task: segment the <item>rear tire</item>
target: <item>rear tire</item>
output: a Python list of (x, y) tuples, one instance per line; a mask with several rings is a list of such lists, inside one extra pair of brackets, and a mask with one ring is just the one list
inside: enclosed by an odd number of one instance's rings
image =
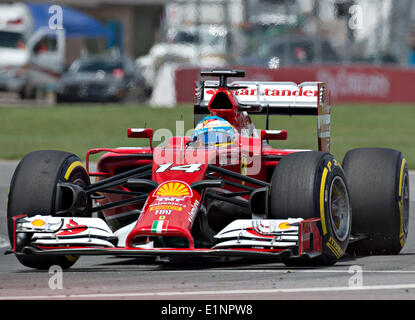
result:
[[(28, 154), (21, 160), (16, 169), (12, 178), (8, 199), (7, 218), (9, 237), (11, 243), (14, 244), (13, 233), (14, 235), (13, 217), (24, 214), (30, 216), (38, 214), (42, 215), (54, 215), (56, 211), (56, 191), (58, 182), (66, 181), (85, 186), (90, 183), (88, 174), (85, 169), (79, 158), (73, 154), (65, 152), (48, 150), (35, 151)], [(40, 269), (46, 269), (53, 265), (58, 265), (65, 269), (71, 266), (77, 261), (78, 257), (70, 256), (40, 256), (19, 253), (15, 253), (17, 258), (24, 266)], [(21, 235), (16, 243), (16, 252), (30, 241), (29, 236)]]
[(339, 164), (330, 154), (316, 151), (298, 152), (286, 156), (279, 162), (274, 171), (271, 181), (270, 218), (275, 219), (302, 218), (306, 219), (313, 218), (321, 218), (320, 231), (322, 237), (322, 255), (311, 263), (316, 264), (331, 265), (337, 262), (344, 253), (348, 244), (351, 227), (351, 208), (346, 180), (342, 169)]
[(357, 255), (384, 254), (398, 254), (404, 246), (408, 234), (409, 216), (409, 176), (406, 161), (400, 152), (392, 149), (376, 148), (362, 148), (348, 151), (343, 161), (343, 165), (349, 185), (352, 202), (353, 215), (352, 234), (360, 234), (367, 235), (367, 239), (351, 244), (347, 251), (352, 254)]

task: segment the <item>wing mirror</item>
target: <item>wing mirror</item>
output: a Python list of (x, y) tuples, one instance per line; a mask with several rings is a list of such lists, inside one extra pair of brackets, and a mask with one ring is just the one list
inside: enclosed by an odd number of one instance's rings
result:
[(152, 150), (153, 148), (152, 142), (153, 136), (153, 129), (151, 128), (129, 128), (127, 134), (128, 137), (131, 138), (148, 138), (150, 141), (150, 146)]
[(285, 130), (261, 130), (261, 140), (287, 140), (287, 131)]

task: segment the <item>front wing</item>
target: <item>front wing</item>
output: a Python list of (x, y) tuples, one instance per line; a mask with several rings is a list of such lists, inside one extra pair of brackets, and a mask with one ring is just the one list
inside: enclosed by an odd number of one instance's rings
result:
[(127, 226), (113, 233), (107, 225), (104, 220), (98, 218), (58, 217), (37, 215), (32, 217), (22, 216), (14, 218), (14, 227), (13, 252), (17, 255), (23, 254), (40, 255), (107, 255), (123, 257), (145, 257), (216, 258), (231, 257), (261, 259), (280, 261), (297, 260), (307, 260), (320, 256), (322, 249), (322, 240), (318, 226), (320, 219), (297, 219), (275, 220), (266, 219), (240, 220), (235, 220), (222, 230), (215, 236), (216, 242), (211, 248), (155, 248), (153, 241), (135, 246), (126, 246), (125, 240), (132, 227)]

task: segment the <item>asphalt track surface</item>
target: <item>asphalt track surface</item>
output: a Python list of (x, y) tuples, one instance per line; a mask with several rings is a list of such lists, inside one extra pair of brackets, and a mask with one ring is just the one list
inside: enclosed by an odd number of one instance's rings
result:
[[(415, 300), (415, 202), (415, 173), (411, 172), (410, 177), (411, 202), (409, 235), (403, 251), (397, 256), (344, 257), (335, 266), (320, 268), (303, 268), (287, 267), (280, 263), (246, 263), (237, 262), (215, 263), (197, 262), (177, 263), (157, 262), (140, 259), (131, 259), (100, 256), (81, 257), (73, 267), (60, 273), (34, 270), (21, 266), (13, 254), (3, 255), (9, 245), (6, 232), (5, 217), (6, 198), (10, 180), (17, 162), (0, 161), (0, 300), (136, 300), (157, 300), (167, 304), (168, 300), (197, 300), (205, 304), (213, 300), (227, 301), (242, 300), (245, 304), (255, 300), (340, 300)], [(199, 313), (204, 313), (205, 309), (199, 309)]]

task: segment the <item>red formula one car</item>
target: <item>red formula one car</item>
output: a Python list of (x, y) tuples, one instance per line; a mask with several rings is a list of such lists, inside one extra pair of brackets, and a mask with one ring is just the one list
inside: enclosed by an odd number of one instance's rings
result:
[[(201, 76), (218, 77), (218, 81), (196, 81), (194, 110), (195, 128), (192, 136), (170, 136), (164, 146), (153, 147), (153, 129), (128, 129), (128, 137), (150, 139), (150, 147), (103, 149), (91, 149), (86, 156), (86, 168), (76, 155), (59, 151), (35, 151), (24, 157), (16, 169), (10, 187), (7, 215), (12, 251), (23, 265), (35, 268), (46, 268), (55, 264), (68, 268), (82, 255), (112, 255), (124, 257), (213, 258), (234, 257), (281, 261), (288, 265), (332, 265), (347, 252), (355, 255), (400, 253), (407, 237), (409, 208), (408, 172), (405, 159), (399, 151), (379, 148), (357, 149), (348, 152), (341, 165), (330, 153), (330, 117), (329, 94), (323, 82), (304, 83), (240, 81), (228, 84), (228, 77), (244, 77), (244, 71), (226, 70), (202, 71)], [(269, 145), (268, 140), (285, 140), (288, 132), (281, 130), (256, 130), (248, 114), (265, 114), (267, 121), (270, 114), (313, 115), (317, 116), (318, 150), (275, 149)], [(89, 172), (90, 155), (105, 152), (98, 161), (96, 172)], [(95, 183), (90, 183), (90, 176), (95, 176)]]

